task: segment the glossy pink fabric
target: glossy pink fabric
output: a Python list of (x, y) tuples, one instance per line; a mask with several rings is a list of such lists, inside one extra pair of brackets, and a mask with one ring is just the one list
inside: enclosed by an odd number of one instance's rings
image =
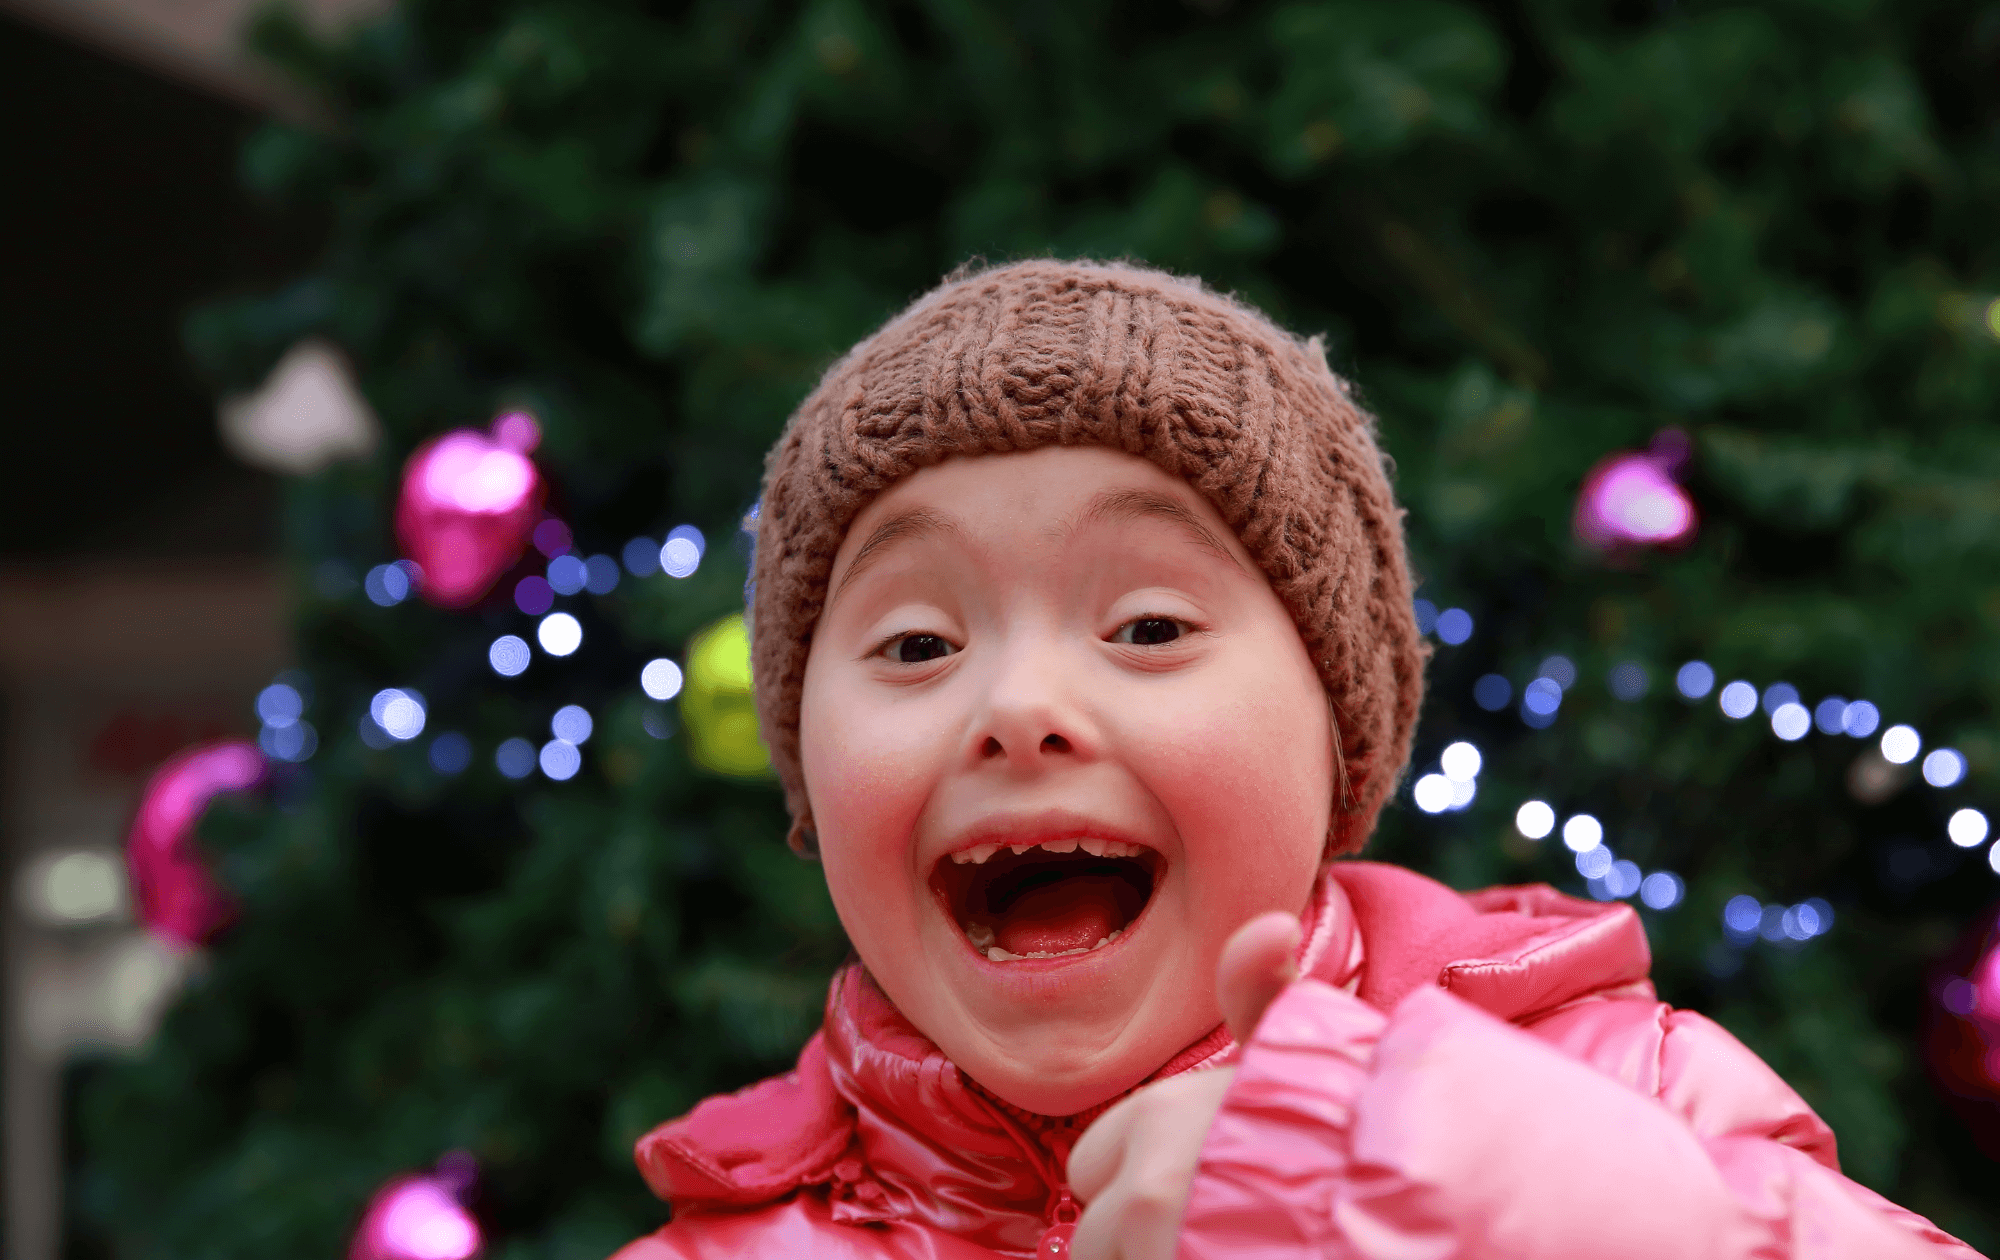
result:
[[(1220, 1028), (1164, 1067), (1158, 1077), (1234, 1061), (1240, 1069), (1206, 1142), (1182, 1231), (1182, 1257), (1798, 1257), (1819, 1260), (1974, 1257), (1970, 1249), (1838, 1175), (1832, 1133), (1776, 1075), (1716, 1024), (1653, 999), (1644, 931), (1629, 905), (1582, 902), (1539, 886), (1463, 895), (1400, 868), (1353, 861), (1334, 865), (1309, 915), (1301, 971), (1240, 1053)], [(674, 1204), (675, 1222), (623, 1249), (615, 1260), (811, 1256), (940, 1260), (1049, 1255), (1050, 1226), (1072, 1209), (1059, 1171), (1082, 1124), (1019, 1115), (985, 1097), (892, 1007), (857, 966), (835, 978), (824, 1025), (791, 1073), (703, 1105), (641, 1139), (636, 1158), (651, 1188)], [(1335, 936), (1332, 901), (1348, 902), (1359, 940)]]

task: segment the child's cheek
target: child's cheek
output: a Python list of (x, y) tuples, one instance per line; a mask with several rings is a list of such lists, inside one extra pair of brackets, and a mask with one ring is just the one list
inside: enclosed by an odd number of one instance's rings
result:
[(900, 870), (911, 832), (927, 797), (935, 753), (925, 747), (921, 723), (871, 711), (867, 705), (834, 702), (832, 720), (803, 722), (803, 749), (808, 790), (823, 848), (829, 845), (867, 851), (871, 865), (882, 871)]
[(1316, 870), (1331, 807), (1331, 731), (1316, 681), (1304, 697), (1282, 679), (1259, 679), (1264, 685), (1200, 689), (1160, 716), (1168, 720), (1133, 725), (1137, 769), (1174, 820), (1201, 889), (1286, 909), (1293, 883)]

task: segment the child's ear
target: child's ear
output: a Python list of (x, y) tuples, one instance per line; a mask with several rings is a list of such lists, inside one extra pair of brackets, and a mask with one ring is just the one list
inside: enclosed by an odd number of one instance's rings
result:
[(817, 861), (819, 857), (819, 845), (809, 809), (805, 809), (793, 820), (788, 836), (788, 844), (795, 853), (803, 859)]

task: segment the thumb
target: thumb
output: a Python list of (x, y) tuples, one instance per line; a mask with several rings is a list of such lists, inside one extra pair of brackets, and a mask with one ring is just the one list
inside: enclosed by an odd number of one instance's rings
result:
[(1270, 911), (1248, 921), (1233, 934), (1224, 945), (1218, 965), (1217, 991), (1219, 1004), (1232, 1036), (1241, 1044), (1249, 1040), (1265, 1010), (1283, 988), (1298, 976), (1295, 955), (1301, 939), (1301, 926), (1296, 916), (1283, 911)]

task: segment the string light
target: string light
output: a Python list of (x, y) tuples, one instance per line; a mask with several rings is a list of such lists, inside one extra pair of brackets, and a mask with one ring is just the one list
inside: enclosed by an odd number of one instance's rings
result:
[(1528, 800), (1516, 810), (1515, 823), (1517, 831), (1527, 839), (1537, 841), (1544, 839), (1555, 829), (1555, 811), (1548, 803), (1540, 800)]
[(1874, 704), (1866, 700), (1857, 700), (1847, 705), (1842, 718), (1842, 727), (1846, 734), (1855, 739), (1867, 738), (1878, 728), (1880, 720), (1879, 710)]
[(526, 641), (517, 635), (509, 634), (497, 638), (489, 647), (488, 655), (489, 663), (495, 672), (505, 677), (515, 677), (526, 671), (533, 656)]
[(1644, 667), (1635, 661), (1627, 661), (1614, 666), (1607, 678), (1607, 684), (1614, 697), (1622, 701), (1633, 702), (1643, 699), (1650, 689), (1650, 677)]
[(1672, 909), (1683, 900), (1685, 893), (1685, 883), (1678, 875), (1667, 871), (1656, 871), (1646, 876), (1640, 883), (1639, 894), (1642, 902), (1651, 909), (1662, 911)]
[(1682, 696), (1689, 700), (1699, 700), (1706, 697), (1715, 685), (1715, 673), (1713, 668), (1703, 661), (1695, 660), (1684, 663), (1676, 673), (1676, 688)]
[(1718, 698), (1719, 707), (1725, 716), (1733, 720), (1745, 719), (1756, 709), (1758, 702), (1758, 690), (1747, 681), (1736, 680), (1723, 687)]
[(643, 692), (650, 698), (657, 701), (669, 701), (679, 694), (683, 684), (683, 673), (679, 666), (670, 659), (660, 658), (648, 662), (641, 670), (640, 681)]
[(1802, 704), (1792, 701), (1779, 704), (1770, 714), (1771, 729), (1779, 739), (1789, 742), (1800, 740), (1809, 732), (1812, 726), (1811, 714)]
[(555, 593), (567, 596), (576, 594), (583, 589), (587, 576), (587, 566), (583, 559), (572, 554), (565, 553), (550, 559), (546, 571), (546, 580)]
[(505, 741), (496, 749), (495, 760), (496, 767), (507, 779), (524, 779), (535, 767), (537, 758), (534, 746), (525, 739), (515, 737)]
[(692, 525), (680, 525), (670, 531), (659, 553), (659, 568), (669, 576), (678, 579), (688, 578), (696, 571), (705, 553), (705, 539), (701, 531)]
[(591, 556), (585, 563), (586, 570), (584, 588), (593, 595), (605, 595), (615, 590), (620, 581), (619, 561), (608, 555), (601, 554)]
[(447, 732), (436, 737), (431, 743), (428, 754), (429, 763), (435, 772), (448, 777), (457, 775), (469, 767), (472, 754), (471, 741), (461, 733)]
[(372, 720), (392, 741), (405, 742), (413, 739), (422, 732), (426, 719), (426, 709), (421, 694), (410, 689), (389, 688), (378, 691), (371, 700), (369, 714)]
[(1952, 843), (1961, 848), (1973, 848), (1981, 844), (1989, 835), (1989, 823), (1987, 817), (1979, 810), (1967, 807), (1959, 809), (1952, 814), (1947, 823), (1947, 834)]
[(1778, 709), (1789, 704), (1799, 704), (1800, 694), (1795, 687), (1786, 682), (1777, 682), (1770, 685), (1763, 691), (1760, 702), (1767, 716), (1775, 715)]
[(551, 655), (561, 657), (570, 655), (578, 649), (582, 640), (582, 628), (576, 618), (568, 613), (558, 612), (542, 618), (537, 627), (537, 639), (543, 649)]
[(588, 741), (594, 729), (594, 724), (590, 714), (581, 706), (572, 704), (561, 707), (554, 715), (551, 722), (551, 732), (556, 738), (574, 745), (580, 745)]
[(621, 552), (621, 558), (626, 569), (633, 577), (644, 578), (660, 572), (660, 560), (661, 544), (648, 537), (640, 536), (629, 540)]
[(1469, 640), (1474, 630), (1474, 620), (1465, 609), (1453, 607), (1444, 610), (1438, 614), (1435, 627), (1436, 636), (1447, 645), (1458, 646)]
[(1964, 779), (1967, 769), (1966, 758), (1955, 749), (1937, 748), (1927, 755), (1922, 764), (1922, 775), (1926, 782), (1932, 786), (1940, 789), (1952, 787)]
[(1916, 757), (1922, 746), (1921, 737), (1914, 728), (1905, 724), (1898, 724), (1885, 731), (1880, 742), (1880, 751), (1885, 760), (1898, 765), (1906, 764)]
[(1481, 769), (1483, 758), (1477, 747), (1466, 741), (1457, 741), (1447, 746), (1440, 755), (1440, 767), (1446, 778), (1456, 783), (1472, 782)]
[(561, 739), (553, 739), (542, 745), (539, 756), (539, 765), (545, 775), (554, 781), (565, 781), (575, 776), (581, 768), (581, 754), (576, 745)]

